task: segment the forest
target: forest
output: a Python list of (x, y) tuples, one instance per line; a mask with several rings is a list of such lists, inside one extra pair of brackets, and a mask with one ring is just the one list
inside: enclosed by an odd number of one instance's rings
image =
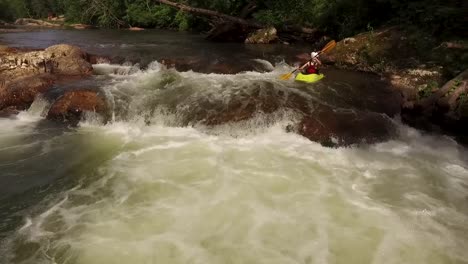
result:
[[(292, 0), (288, 1), (266, 0), (173, 0), (189, 6), (213, 10), (236, 17), (240, 17), (266, 25), (298, 25), (313, 28), (317, 28), (329, 35), (340, 38), (347, 37), (359, 32), (384, 25), (398, 25), (424, 31), (436, 37), (443, 37), (462, 34), (464, 25), (463, 10), (466, 10), (467, 1), (459, 0), (409, 0)], [(157, 28), (174, 29), (184, 31), (205, 31), (210, 28), (210, 19), (184, 12), (155, 0), (0, 0), (0, 20), (11, 21), (21, 17), (38, 18), (45, 18), (51, 15), (64, 15), (67, 22), (89, 24), (105, 28), (116, 28), (134, 26), (148, 28)]]

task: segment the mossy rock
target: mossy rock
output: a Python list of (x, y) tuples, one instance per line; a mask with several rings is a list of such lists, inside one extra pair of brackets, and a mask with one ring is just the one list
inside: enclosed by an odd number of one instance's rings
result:
[(260, 29), (249, 35), (245, 41), (245, 43), (250, 44), (268, 44), (273, 42), (277, 40), (278, 39), (276, 27), (269, 27), (267, 28)]

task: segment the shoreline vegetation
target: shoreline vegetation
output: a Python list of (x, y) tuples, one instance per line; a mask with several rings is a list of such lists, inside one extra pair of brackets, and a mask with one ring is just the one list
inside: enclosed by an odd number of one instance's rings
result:
[[(210, 40), (223, 42), (268, 43), (279, 43), (288, 44), (304, 40), (317, 48), (333, 38), (339, 40), (338, 45), (330, 54), (322, 56), (325, 63), (340, 68), (375, 73), (390, 82), (402, 96), (401, 115), (403, 121), (420, 129), (447, 133), (456, 137), (464, 144), (468, 144), (468, 42), (463, 30), (463, 1), (417, 1), (383, 0), (377, 4), (370, 1), (342, 1), (327, 4), (321, 0), (306, 1), (302, 0), (285, 1), (210, 1), (170, 1), (166, 0), (104, 1), (50, 0), (45, 1), (27, 0), (0, 0), (0, 21), (0, 32), (14, 32), (28, 30), (32, 27), (89, 29), (94, 28), (119, 28), (139, 31), (148, 28), (158, 28), (200, 32)], [(304, 53), (302, 60), (308, 59)]]

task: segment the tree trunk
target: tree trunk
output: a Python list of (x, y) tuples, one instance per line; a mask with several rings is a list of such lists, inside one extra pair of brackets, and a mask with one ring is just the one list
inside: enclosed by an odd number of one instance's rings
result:
[[(222, 21), (229, 22), (243, 26), (256, 29), (263, 28), (268, 26), (254, 21), (247, 20), (239, 17), (232, 16), (219, 12), (207, 9), (193, 7), (180, 3), (173, 2), (168, 0), (154, 0), (154, 1), (174, 7), (179, 9), (182, 11), (209, 17), (213, 17), (218, 19)], [(278, 28), (278, 32), (291, 32), (300, 33), (308, 35), (313, 35), (319, 31), (315, 28), (310, 28), (298, 26), (283, 26)], [(248, 8), (245, 12), (249, 12)], [(256, 8), (253, 5), (252, 8)]]
[(468, 69), (467, 69), (454, 78), (446, 83), (446, 84), (436, 91), (436, 92), (426, 99), (422, 100), (419, 104), (425, 109), (437, 103), (440, 99), (441, 98), (446, 95), (455, 84), (457, 80), (460, 81), (464, 82), (468, 81)]
[(254, 28), (261, 28), (265, 25), (263, 25), (259, 23), (248, 21), (244, 19), (224, 14), (216, 11), (205, 9), (192, 7), (184, 4), (173, 2), (166, 0), (154, 0), (156, 1), (179, 9), (182, 11), (191, 13), (210, 17), (214, 17), (220, 19), (238, 24)]
[(457, 89), (453, 92), (448, 100), (448, 103), (450, 107), (450, 110), (453, 111), (457, 106), (457, 101), (461, 95), (468, 92), (468, 90), (467, 81), (465, 81), (461, 83)]

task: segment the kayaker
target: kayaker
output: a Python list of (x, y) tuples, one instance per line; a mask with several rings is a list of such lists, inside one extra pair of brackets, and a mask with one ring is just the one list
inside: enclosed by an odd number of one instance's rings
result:
[(303, 74), (319, 74), (318, 66), (322, 65), (321, 61), (318, 58), (319, 53), (317, 52), (312, 52), (311, 55), (311, 59), (299, 69)]

